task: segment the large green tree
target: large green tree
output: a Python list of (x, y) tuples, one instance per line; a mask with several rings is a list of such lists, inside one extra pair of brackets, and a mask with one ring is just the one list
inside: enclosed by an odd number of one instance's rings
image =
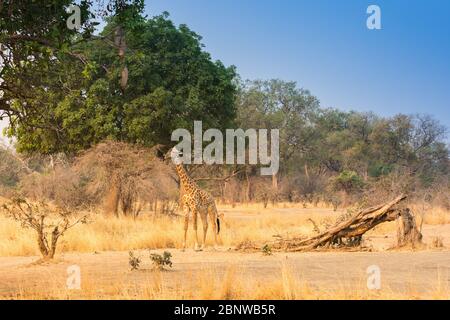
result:
[[(143, 1), (129, 1), (124, 5), (112, 7), (115, 11), (107, 18), (104, 30), (97, 35), (92, 34), (92, 25), (86, 19), (93, 15), (92, 2), (86, 2), (83, 7), (84, 27), (78, 34), (68, 29), (65, 25), (68, 15), (65, 11), (69, 1), (51, 1), (51, 10), (43, 6), (13, 8), (11, 16), (18, 21), (1, 33), (3, 46), (2, 55), (3, 59), (0, 108), (10, 120), (8, 134), (17, 138), (17, 150), (24, 152), (36, 151), (41, 153), (74, 152), (87, 148), (105, 139), (111, 139), (147, 145), (170, 144), (170, 133), (177, 128), (190, 128), (195, 120), (202, 120), (204, 128), (212, 127), (223, 128), (228, 127), (235, 117), (234, 102), (235, 98), (234, 67), (226, 67), (219, 61), (214, 62), (201, 44), (201, 37), (184, 25), (177, 27), (169, 19), (167, 14), (148, 19), (143, 16)], [(34, 27), (25, 21), (39, 20), (43, 22)], [(11, 22), (2, 22), (9, 26)]]
[[(241, 83), (237, 103), (238, 107), (237, 122), (239, 126), (246, 129), (251, 128), (280, 129), (280, 164), (281, 173), (287, 173), (291, 165), (298, 166), (299, 162), (299, 158), (304, 158), (309, 146), (308, 142), (314, 133), (312, 120), (318, 109), (319, 103), (316, 97), (310, 94), (308, 90), (298, 88), (296, 82), (288, 82), (277, 79), (264, 81), (260, 80)], [(278, 176), (274, 175), (272, 181), (272, 186), (277, 189)]]
[[(0, 8), (0, 112), (1, 119), (7, 117), (10, 121), (9, 135), (18, 134), (20, 149), (31, 149), (39, 144), (31, 139), (21, 139), (28, 134), (33, 134), (57, 129), (52, 122), (47, 122), (48, 110), (64, 97), (70, 88), (65, 80), (69, 79), (73, 80), (78, 75), (76, 66), (80, 61), (80, 57), (72, 51), (69, 45), (72, 41), (80, 41), (91, 36), (95, 25), (88, 19), (92, 16), (89, 10), (90, 3), (84, 0), (80, 4), (81, 19), (85, 22), (79, 31), (68, 29), (66, 23), (69, 14), (65, 11), (72, 2), (67, 0), (44, 1), (2, 1)], [(49, 152), (51, 142), (47, 140), (46, 144), (41, 142), (39, 147)]]

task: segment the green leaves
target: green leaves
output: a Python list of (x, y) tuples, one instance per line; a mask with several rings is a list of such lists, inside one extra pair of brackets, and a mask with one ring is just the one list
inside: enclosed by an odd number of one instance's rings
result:
[[(15, 60), (25, 61), (30, 54), (37, 58), (32, 62), (18, 65), (12, 62), (4, 69), (5, 94), (0, 100), (0, 108), (15, 116), (16, 121), (11, 124), (10, 134), (16, 136), (18, 151), (49, 153), (62, 152), (71, 153), (85, 149), (105, 139), (111, 139), (147, 145), (170, 144), (171, 133), (175, 128), (192, 126), (194, 120), (202, 120), (205, 129), (212, 127), (224, 128), (232, 122), (235, 116), (234, 104), (236, 91), (233, 81), (235, 74), (234, 68), (225, 68), (222, 63), (211, 61), (210, 55), (202, 50), (201, 38), (186, 26), (175, 27), (166, 14), (149, 19), (142, 17), (143, 1), (127, 1), (125, 6), (114, 6), (115, 14), (107, 19), (107, 24), (100, 36), (85, 38), (90, 33), (76, 34), (62, 26), (61, 18), (68, 2), (56, 1), (51, 3), (57, 10), (50, 14), (46, 8), (34, 8), (34, 12), (23, 8), (16, 14), (21, 15), (10, 34), (17, 32), (25, 33), (31, 30), (38, 36), (21, 40), (20, 47), (14, 49)], [(124, 56), (118, 53), (116, 33), (118, 26), (123, 30)], [(124, 66), (128, 69), (128, 79), (126, 87), (121, 87)], [(32, 20), (42, 19), (36, 26), (22, 23), (25, 18)], [(91, 16), (90, 7), (84, 3), (84, 16)], [(11, 48), (16, 43), (11, 40)]]
[(364, 183), (362, 179), (356, 172), (348, 170), (343, 170), (338, 176), (333, 178), (333, 184), (336, 190), (343, 190), (347, 192), (347, 193), (351, 193), (352, 191), (356, 191), (360, 189), (364, 186)]

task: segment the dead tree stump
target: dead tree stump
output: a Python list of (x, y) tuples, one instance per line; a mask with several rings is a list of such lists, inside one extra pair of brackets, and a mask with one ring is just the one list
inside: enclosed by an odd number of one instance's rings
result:
[(421, 245), (422, 235), (417, 226), (415, 217), (412, 214), (409, 208), (404, 208), (406, 209), (399, 210), (399, 216), (397, 220), (397, 246), (400, 247), (410, 246), (414, 248), (420, 243)]

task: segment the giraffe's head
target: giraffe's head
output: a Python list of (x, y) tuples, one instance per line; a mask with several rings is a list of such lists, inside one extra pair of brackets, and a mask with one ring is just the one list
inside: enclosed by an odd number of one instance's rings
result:
[(181, 152), (175, 147), (173, 147), (170, 153), (173, 163), (176, 165), (182, 164), (182, 160), (180, 156)]

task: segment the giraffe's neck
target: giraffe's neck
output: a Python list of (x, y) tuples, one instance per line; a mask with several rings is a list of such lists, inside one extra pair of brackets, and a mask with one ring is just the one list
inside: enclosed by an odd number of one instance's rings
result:
[(181, 185), (184, 189), (186, 191), (195, 190), (193, 189), (198, 189), (198, 186), (194, 180), (190, 178), (182, 164), (178, 164), (177, 166), (176, 164), (176, 169), (179, 176)]

